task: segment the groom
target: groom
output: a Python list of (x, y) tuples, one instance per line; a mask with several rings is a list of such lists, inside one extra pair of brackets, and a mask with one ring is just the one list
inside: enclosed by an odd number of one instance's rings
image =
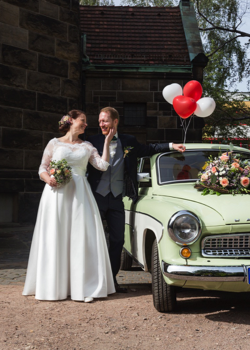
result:
[[(100, 211), (102, 219), (107, 221), (109, 232), (109, 244), (110, 242), (109, 252), (112, 270), (115, 286), (117, 292), (127, 292), (126, 288), (121, 288), (116, 281), (116, 276), (120, 267), (121, 254), (124, 242), (125, 218), (125, 212), (122, 197), (127, 196), (136, 202), (138, 198), (137, 169), (137, 158), (147, 156), (151, 156), (157, 153), (168, 151), (172, 149), (182, 152), (185, 152), (185, 147), (181, 144), (168, 143), (143, 145), (138, 142), (134, 136), (121, 134), (116, 133), (110, 144), (110, 166), (106, 172), (99, 171), (89, 164), (88, 169), (88, 179)], [(119, 121), (119, 114), (117, 110), (111, 107), (105, 107), (100, 112), (99, 119), (99, 123), (102, 133), (94, 136), (89, 137), (89, 141), (96, 147), (100, 155), (102, 154), (105, 137), (109, 132), (110, 127), (117, 129)]]

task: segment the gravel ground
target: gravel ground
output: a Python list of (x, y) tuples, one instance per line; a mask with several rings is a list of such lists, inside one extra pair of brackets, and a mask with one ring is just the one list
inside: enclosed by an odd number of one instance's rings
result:
[(167, 314), (158, 313), (153, 306), (150, 285), (144, 284), (140, 285), (130, 285), (130, 290), (128, 294), (116, 294), (104, 299), (100, 299), (90, 304), (68, 300), (55, 302), (38, 301), (31, 297), (21, 297), (22, 285), (6, 285), (0, 286), (0, 311), (1, 315), (0, 324), (0, 350), (46, 349), (61, 350), (99, 349), (103, 350), (126, 349), (179, 349), (183, 347), (202, 350), (209, 349), (249, 349), (250, 335), (250, 324), (248, 300), (248, 295), (227, 295), (223, 294), (192, 291), (180, 292), (178, 299), (178, 309), (175, 313)]
[[(199, 291), (195, 290), (181, 290), (178, 294), (178, 308), (175, 313), (164, 314), (158, 313), (153, 306), (151, 288), (151, 278), (149, 274), (142, 272), (138, 267), (128, 272), (120, 271), (118, 279), (120, 284), (128, 286), (129, 292), (125, 294), (114, 294), (105, 299), (97, 299), (93, 303), (75, 302), (70, 300), (51, 302), (35, 300), (33, 296), (25, 297), (21, 295), (25, 276), (30, 237), (27, 232), (11, 233), (0, 233), (0, 350), (24, 350), (28, 349), (71, 350), (89, 349), (98, 350), (122, 350), (133, 349), (148, 350), (156, 349), (173, 350), (185, 347), (202, 350), (212, 349), (225, 350), (249, 349), (250, 333), (249, 294), (237, 294)], [(24, 237), (19, 245), (20, 237)]]

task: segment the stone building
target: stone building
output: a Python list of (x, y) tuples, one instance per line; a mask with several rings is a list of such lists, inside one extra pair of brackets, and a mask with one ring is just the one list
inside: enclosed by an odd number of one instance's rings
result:
[(67, 0), (1, 0), (0, 5), (0, 124), (0, 222), (28, 222), (33, 221), (36, 215), (39, 200), (44, 184), (38, 178), (38, 169), (44, 147), (50, 139), (57, 135), (58, 127), (58, 120), (70, 109), (79, 107), (81, 67), (80, 62), (79, 1)]
[[(181, 0), (178, 7), (100, 7), (80, 6), (80, 19), (83, 47), (83, 84), (86, 88), (83, 92), (89, 127), (86, 132), (96, 134), (98, 130), (97, 118), (99, 110), (106, 106), (113, 106), (119, 111), (121, 118), (119, 128), (120, 132), (133, 134), (142, 142), (183, 142), (183, 130), (179, 118), (174, 111), (171, 105), (163, 99), (162, 91), (165, 86), (172, 83), (177, 83), (183, 86), (190, 80), (197, 80), (202, 82), (203, 70), (207, 63), (207, 59), (204, 55), (196, 18), (192, 2), (188, 0)], [(194, 117), (187, 133), (187, 141), (196, 142), (201, 141), (203, 119)]]
[[(37, 173), (44, 147), (50, 139), (57, 136), (58, 119), (69, 110), (75, 108), (83, 108), (88, 113), (88, 134), (99, 133), (97, 122), (99, 108), (110, 105), (118, 109), (121, 116), (120, 131), (135, 134), (140, 142), (182, 141), (182, 131), (179, 120), (169, 104), (162, 98), (162, 90), (165, 85), (176, 82), (182, 85), (193, 78), (202, 82), (203, 70), (207, 60), (203, 52), (194, 11), (191, 3), (187, 0), (180, 0), (180, 6), (171, 8), (105, 7), (93, 7), (79, 6), (78, 0), (0, 0), (0, 195), (0, 222), (34, 222), (40, 197), (44, 184), (39, 179)], [(188, 140), (195, 141), (201, 140), (201, 126), (195, 119), (189, 129)]]

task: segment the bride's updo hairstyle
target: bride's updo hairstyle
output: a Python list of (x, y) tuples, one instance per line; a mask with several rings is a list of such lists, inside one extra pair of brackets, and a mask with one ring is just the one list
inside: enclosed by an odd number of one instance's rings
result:
[(84, 112), (80, 110), (71, 110), (65, 115), (64, 115), (58, 123), (59, 123), (59, 132), (63, 134), (66, 134), (69, 130), (72, 123), (71, 124), (70, 118), (75, 119), (77, 119), (80, 115), (84, 114), (86, 116), (85, 112)]

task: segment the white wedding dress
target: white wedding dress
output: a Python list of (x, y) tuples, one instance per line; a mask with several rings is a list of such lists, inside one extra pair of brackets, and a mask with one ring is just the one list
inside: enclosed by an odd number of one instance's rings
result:
[(70, 182), (61, 188), (52, 188), (46, 183), (41, 199), (32, 241), (23, 295), (34, 295), (37, 300), (58, 300), (65, 299), (70, 295), (72, 300), (83, 301), (85, 297), (101, 298), (115, 292), (114, 285), (106, 241), (98, 208), (85, 175), (88, 162), (98, 169), (104, 171), (108, 168), (109, 163), (101, 159), (96, 149), (88, 141), (73, 145), (62, 142), (55, 138), (50, 141), (45, 149), (39, 170), (39, 174), (46, 171), (51, 159), (56, 161), (65, 159), (72, 168), (72, 178)]

